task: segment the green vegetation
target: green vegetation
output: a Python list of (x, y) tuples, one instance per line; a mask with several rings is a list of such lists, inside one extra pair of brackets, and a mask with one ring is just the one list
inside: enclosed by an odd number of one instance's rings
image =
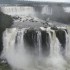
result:
[(0, 63), (0, 70), (11, 70), (11, 68), (8, 64), (4, 63)]

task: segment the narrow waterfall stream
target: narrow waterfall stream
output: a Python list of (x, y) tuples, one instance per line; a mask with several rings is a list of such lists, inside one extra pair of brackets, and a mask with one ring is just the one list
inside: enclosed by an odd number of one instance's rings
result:
[[(4, 31), (3, 36), (3, 46), (4, 46), (3, 48), (2, 57), (7, 60), (8, 64), (13, 68), (11, 69), (21, 70), (69, 70), (70, 68), (68, 69), (67, 66), (68, 65), (69, 67), (70, 53), (69, 46), (70, 40), (69, 42), (70, 38), (69, 30), (68, 28), (66, 33), (65, 29), (66, 31), (66, 28), (63, 29), (62, 27), (60, 28), (55, 29), (57, 30), (50, 28), (52, 27), (43, 28), (45, 27), (40, 27), (39, 30), (27, 28), (18, 29), (20, 28), (10, 28), (10, 29), (8, 28)], [(61, 37), (61, 35), (62, 35), (66, 38), (62, 40), (63, 37)], [(66, 44), (63, 43), (67, 42), (66, 43)], [(60, 33), (58, 32), (61, 31)], [(64, 47), (65, 45), (65, 49)], [(63, 41), (64, 40), (66, 41)], [(65, 54), (62, 54), (63, 53)]]

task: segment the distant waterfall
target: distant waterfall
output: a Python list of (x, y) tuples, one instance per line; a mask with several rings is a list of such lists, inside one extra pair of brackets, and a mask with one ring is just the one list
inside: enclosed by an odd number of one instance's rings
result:
[(24, 7), (20, 6), (9, 6), (5, 7), (1, 7), (1, 11), (6, 14), (13, 16), (26, 16), (24, 15), (28, 16), (32, 15), (30, 16), (35, 16), (35, 12), (33, 8), (34, 7), (26, 7), (22, 6)]
[(39, 54), (40, 56), (42, 51), (41, 42), (41, 32), (39, 30), (37, 36), (38, 46), (40, 46), (36, 49), (39, 49)]
[(35, 16), (39, 18), (42, 18), (40, 17), (44, 18), (44, 16), (51, 15), (52, 15), (52, 7), (47, 5), (43, 6), (37, 7), (36, 6), (32, 7), (31, 5), (31, 7), (27, 6), (11, 6), (1, 7), (1, 11), (6, 14), (8, 15), (15, 16), (23, 17), (24, 16)]
[[(69, 57), (70, 52), (67, 50), (69, 50), (69, 41), (66, 40), (68, 40), (66, 35), (68, 35), (65, 30), (66, 30), (66, 28), (64, 29), (60, 28), (54, 29), (50, 27), (44, 28), (45, 27), (40, 27), (39, 30), (37, 30), (33, 28), (32, 29), (30, 28), (21, 28), (23, 29), (14, 28), (6, 29), (4, 33), (3, 34), (3, 47), (4, 45), (2, 56), (5, 56), (2, 58), (5, 58), (10, 65), (15, 69), (19, 69), (20, 70), (20, 69), (29, 70), (40, 70), (38, 69), (47, 70), (64, 70), (66, 69), (64, 65), (66, 64), (65, 57), (66, 59), (68, 55)], [(62, 34), (66, 34), (65, 35), (63, 36), (67, 38), (63, 40), (65, 40), (67, 45), (64, 44), (62, 38), (60, 38)], [(61, 49), (65, 50), (65, 52), (68, 53), (63, 55)], [(67, 55), (66, 57), (64, 56)], [(65, 45), (65, 49), (64, 47)], [(66, 48), (67, 46), (68, 48)], [(60, 31), (62, 32), (59, 32)]]

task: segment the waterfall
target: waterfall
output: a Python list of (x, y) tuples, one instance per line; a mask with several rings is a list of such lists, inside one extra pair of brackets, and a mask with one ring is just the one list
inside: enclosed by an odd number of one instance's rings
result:
[(27, 7), (29, 6), (23, 7), (25, 6), (21, 7), (23, 6), (8, 6), (4, 7), (1, 7), (2, 12), (9, 15), (14, 16), (31, 16), (29, 15), (34, 16), (35, 16), (35, 12), (33, 8), (34, 7)]
[[(64, 45), (60, 45), (64, 43), (60, 42), (63, 40), (60, 38), (60, 34), (61, 35), (65, 33), (66, 39), (67, 39), (68, 34), (66, 33), (65, 29), (59, 28), (56, 29), (56, 30), (50, 27), (44, 28), (45, 27), (41, 27), (37, 30), (33, 28), (21, 28), (23, 29), (15, 28), (10, 28), (10, 29), (8, 28), (4, 31), (3, 36), (3, 46), (4, 46), (2, 54), (3, 58), (7, 60), (7, 61), (10, 65), (12, 68), (20, 70), (20, 69), (24, 70), (22, 69), (27, 70), (40, 70), (38, 69), (42, 70), (40, 69), (45, 70), (63, 70), (67, 69), (65, 67), (66, 62), (64, 58), (64, 55), (66, 55), (66, 57), (69, 56), (69, 51), (67, 50), (69, 50), (69, 44), (67, 40), (66, 41), (67, 45), (65, 45), (65, 46), (68, 47), (68, 48), (65, 48), (62, 50), (65, 50), (67, 54), (62, 55), (61, 53), (61, 49), (63, 48), (60, 48)], [(61, 31), (61, 33), (58, 32)], [(59, 35), (57, 35), (58, 33)]]
[(40, 57), (42, 53), (40, 52), (42, 52), (41, 41), (41, 33), (42, 32), (38, 31), (38, 36), (37, 34), (38, 39), (37, 37), (38, 42), (38, 46), (40, 46), (36, 49), (39, 49), (39, 55)]
[(70, 28), (68, 26), (68, 32), (65, 31), (66, 37), (66, 51), (65, 49), (66, 58), (68, 61), (69, 63), (70, 57)]
[(60, 53), (60, 45), (59, 41), (56, 36), (56, 34), (54, 30), (52, 30), (49, 32), (50, 42), (50, 55), (53, 56), (58, 56)]
[(45, 14), (49, 15), (52, 15), (52, 8), (49, 6), (47, 5), (42, 8), (42, 12), (40, 13), (47, 15)]

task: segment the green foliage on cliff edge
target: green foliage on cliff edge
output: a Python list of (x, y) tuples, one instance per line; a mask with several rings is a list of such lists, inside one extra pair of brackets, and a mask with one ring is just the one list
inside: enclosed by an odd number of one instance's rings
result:
[(13, 21), (12, 17), (1, 12), (0, 13), (0, 55), (3, 48), (2, 37), (3, 31), (7, 28), (11, 27), (12, 23), (13, 25)]
[(0, 70), (11, 70), (11, 68), (8, 64), (0, 63)]

